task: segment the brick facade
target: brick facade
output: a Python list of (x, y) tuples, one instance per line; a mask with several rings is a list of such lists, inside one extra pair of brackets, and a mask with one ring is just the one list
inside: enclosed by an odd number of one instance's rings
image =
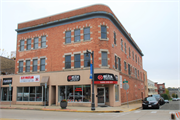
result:
[(15, 72), (15, 61), (12, 59), (11, 59), (4, 57), (0, 56), (0, 60), (1, 64), (0, 68), (1, 74), (7, 75), (8, 74), (14, 74)]

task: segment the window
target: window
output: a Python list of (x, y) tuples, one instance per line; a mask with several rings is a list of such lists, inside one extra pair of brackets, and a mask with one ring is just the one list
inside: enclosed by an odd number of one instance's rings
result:
[(134, 51), (132, 51), (132, 57), (134, 61)]
[(45, 48), (46, 46), (46, 36), (42, 36), (41, 39), (41, 48)]
[(126, 71), (126, 62), (124, 60), (124, 68)]
[(137, 64), (137, 55), (135, 55), (135, 60)]
[(30, 60), (26, 60), (26, 72), (30, 72)]
[(130, 64), (128, 64), (128, 74), (131, 75)]
[(59, 86), (59, 93), (58, 91), (59, 97), (59, 101), (61, 101), (63, 99), (67, 99), (68, 102), (91, 102), (91, 86), (89, 85), (72, 85), (70, 86)]
[(90, 65), (90, 54), (89, 52), (87, 57), (85, 52), (84, 54), (84, 67), (89, 67)]
[(117, 69), (117, 57), (115, 55), (115, 69)]
[(23, 71), (23, 61), (19, 61), (19, 73), (22, 73)]
[(114, 31), (114, 44), (116, 44), (116, 33)]
[(124, 43), (125, 51), (126, 54), (126, 43)]
[(80, 29), (76, 29), (74, 32), (74, 42), (79, 42), (80, 40)]
[(121, 60), (122, 59), (118, 58), (118, 70), (121, 71)]
[(115, 85), (115, 101), (119, 101), (119, 85)]
[(9, 89), (9, 87), (2, 87), (2, 91), (0, 92), (2, 92), (1, 97), (1, 101), (12, 101), (12, 95), (13, 91), (12, 93), (13, 89), (12, 87), (10, 92)]
[(35, 94), (35, 87), (30, 87), (30, 101), (35, 101), (35, 97), (36, 99)]
[(131, 57), (131, 53), (130, 48), (129, 46), (129, 57)]
[(138, 78), (139, 76), (139, 69), (138, 71)]
[(74, 68), (80, 68), (81, 65), (80, 54), (75, 54), (74, 59)]
[(27, 50), (31, 50), (31, 39), (27, 39)]
[(36, 101), (42, 101), (42, 88), (43, 87), (40, 86), (36, 87)]
[(123, 40), (121, 38), (121, 49), (123, 52)]
[(38, 49), (38, 45), (39, 39), (40, 38), (36, 37), (34, 39), (34, 49)]
[(107, 62), (108, 64), (107, 56), (107, 52), (102, 52), (102, 57), (101, 55), (102, 59), (102, 66), (108, 66)]
[(71, 31), (66, 31), (65, 36), (65, 43), (71, 43)]
[(71, 55), (66, 55), (65, 58), (65, 69), (70, 69), (71, 67)]
[(37, 71), (37, 59), (34, 59), (33, 62), (33, 72)]
[(135, 76), (137, 79), (137, 71), (135, 67)]
[(107, 39), (107, 30), (106, 26), (101, 26), (101, 39)]
[(20, 43), (20, 51), (24, 51), (24, 40), (21, 40)]
[(90, 27), (86, 27), (88, 28), (84, 28), (84, 40), (90, 40)]
[(40, 71), (45, 71), (45, 58), (41, 58), (40, 61)]
[(143, 74), (144, 82), (145, 80), (145, 74)]
[(138, 58), (138, 65), (139, 63), (139, 56)]
[(24, 88), (23, 92), (24, 90), (23, 95), (22, 97), (24, 98), (22, 98), (24, 102), (25, 101), (28, 101), (29, 99), (29, 87), (24, 87), (23, 90)]

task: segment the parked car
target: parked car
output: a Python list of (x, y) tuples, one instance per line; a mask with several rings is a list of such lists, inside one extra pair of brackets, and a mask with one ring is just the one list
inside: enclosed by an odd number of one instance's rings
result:
[(178, 101), (180, 101), (180, 98), (177, 98)]
[(165, 103), (169, 103), (169, 100), (164, 100)]
[(172, 101), (177, 101), (177, 98), (172, 98)]
[(163, 98), (158, 94), (154, 94), (156, 95), (151, 95), (151, 96), (156, 98), (156, 100), (160, 103), (158, 104), (163, 105), (165, 103), (164, 100), (165, 99), (161, 99)]
[(143, 101), (142, 105), (142, 109), (149, 108), (155, 108), (159, 109), (160, 104), (159, 103), (155, 97), (146, 97)]

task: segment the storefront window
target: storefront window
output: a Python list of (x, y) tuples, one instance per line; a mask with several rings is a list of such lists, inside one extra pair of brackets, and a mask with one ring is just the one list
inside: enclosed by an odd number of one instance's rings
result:
[(23, 93), (23, 87), (18, 87), (17, 90), (17, 101), (22, 101)]
[(118, 90), (119, 86), (117, 85), (115, 85), (115, 101), (119, 101), (119, 88)]
[(61, 101), (63, 99), (67, 99), (68, 102), (91, 102), (91, 89), (90, 85), (82, 85), (84, 86), (80, 85), (75, 85), (77, 86), (60, 86), (59, 89), (59, 101)]
[(4, 101), (12, 101), (12, 91), (13, 89), (11, 87), (11, 92), (10, 92), (8, 87), (4, 87), (6, 88), (2, 88), (2, 96), (1, 100)]
[(74, 94), (73, 90), (73, 86), (67, 86), (67, 93), (66, 91), (67, 95), (67, 98), (68, 102), (74, 102), (74, 99), (73, 94)]
[(36, 87), (36, 101), (42, 101), (42, 87)]
[(30, 101), (35, 101), (35, 87), (30, 87)]
[(24, 88), (23, 101), (28, 101), (29, 99), (29, 87), (24, 87)]
[(109, 102), (109, 90), (107, 86), (105, 89), (106, 101), (107, 102)]
[(89, 85), (83, 85), (83, 102), (91, 102), (91, 86)]
[(82, 90), (82, 86), (80, 84), (79, 86), (75, 86), (75, 92), (74, 101), (77, 102), (82, 102), (83, 100)]

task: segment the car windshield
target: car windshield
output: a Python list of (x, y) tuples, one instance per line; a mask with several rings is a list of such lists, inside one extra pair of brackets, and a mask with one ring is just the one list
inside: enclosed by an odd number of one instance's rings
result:
[(160, 95), (153, 95), (154, 97), (159, 98), (160, 98)]
[(148, 97), (143, 100), (145, 101), (155, 101), (157, 100), (153, 97)]

